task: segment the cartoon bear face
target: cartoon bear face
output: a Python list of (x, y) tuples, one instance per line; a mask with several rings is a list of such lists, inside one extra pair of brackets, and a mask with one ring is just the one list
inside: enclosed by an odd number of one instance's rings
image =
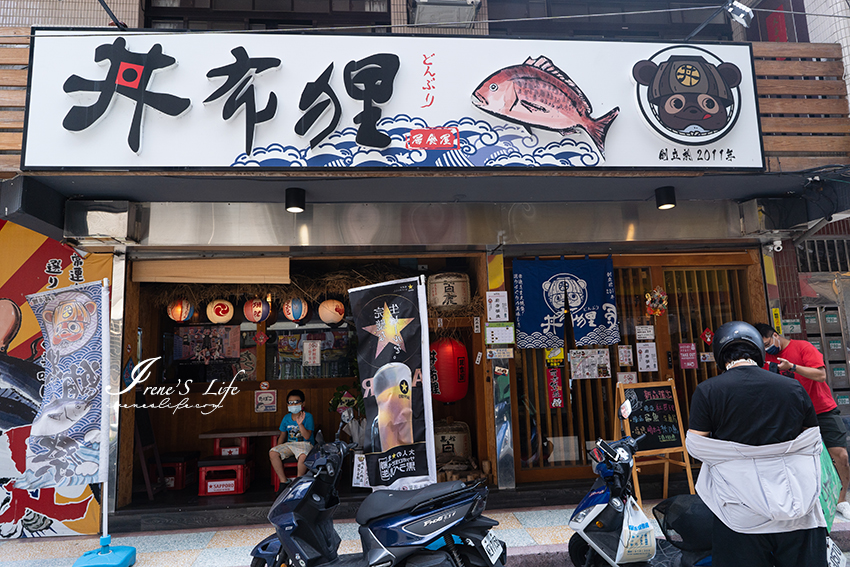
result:
[(567, 302), (571, 310), (577, 310), (584, 306), (586, 299), (586, 291), (587, 283), (583, 280), (577, 278), (569, 274), (557, 274), (542, 284), (545, 300), (554, 313), (562, 313)]
[(648, 60), (640, 61), (633, 66), (633, 76), (638, 83), (648, 87), (647, 97), (662, 124), (674, 132), (685, 135), (698, 136), (714, 133), (725, 127), (729, 119), (729, 109), (734, 103), (732, 90), (740, 84), (742, 76), (738, 67), (733, 63), (711, 64), (700, 56), (680, 56), (671, 57), (660, 65)]

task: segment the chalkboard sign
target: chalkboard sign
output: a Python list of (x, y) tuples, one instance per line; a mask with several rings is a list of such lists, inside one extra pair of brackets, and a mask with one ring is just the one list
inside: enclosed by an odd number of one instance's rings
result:
[(675, 390), (672, 382), (651, 382), (643, 383), (622, 385), (624, 398), (631, 402), (632, 412), (628, 419), (627, 434), (636, 437), (646, 434), (645, 438), (640, 442), (639, 453), (664, 449), (680, 448), (684, 445)]
[[(666, 499), (668, 495), (669, 465), (674, 465), (685, 469), (689, 485), (690, 493), (694, 495), (694, 486), (690, 463), (684, 441), (681, 419), (674, 382), (670, 380), (663, 382), (651, 382), (632, 384), (617, 383), (617, 403), (622, 404), (626, 400), (631, 401), (632, 411), (628, 420), (624, 422), (625, 434), (634, 437), (646, 434), (634, 456), (643, 458), (637, 462), (642, 465), (664, 464), (664, 474), (662, 498)], [(632, 468), (633, 487), (639, 504), (641, 504), (641, 496), (638, 478), (638, 465)]]

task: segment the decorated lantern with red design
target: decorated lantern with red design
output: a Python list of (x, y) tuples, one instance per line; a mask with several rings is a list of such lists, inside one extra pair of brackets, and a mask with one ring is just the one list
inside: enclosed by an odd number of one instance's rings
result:
[(455, 402), (461, 399), (467, 394), (469, 381), (468, 376), (468, 356), (465, 346), (459, 341), (449, 338), (442, 338), (430, 344), (432, 398), (437, 401), (448, 403)]
[(247, 322), (259, 323), (267, 320), (271, 312), (271, 305), (266, 301), (258, 298), (246, 300), (243, 309), (243, 314)]
[(234, 307), (229, 301), (222, 299), (218, 299), (210, 302), (207, 307), (206, 312), (209, 321), (216, 324), (224, 324), (230, 321), (234, 313)]
[(325, 323), (329, 325), (340, 323), (343, 319), (345, 315), (345, 306), (341, 301), (334, 299), (328, 299), (321, 303), (318, 308), (318, 313), (321, 320)]
[(169, 318), (177, 322), (184, 322), (189, 320), (194, 314), (194, 309), (191, 303), (184, 299), (171, 301), (167, 308), (167, 313)]
[(282, 307), (282, 311), (285, 317), (289, 320), (297, 323), (307, 320), (309, 313), (309, 306), (305, 300), (298, 298), (294, 298), (283, 303)]

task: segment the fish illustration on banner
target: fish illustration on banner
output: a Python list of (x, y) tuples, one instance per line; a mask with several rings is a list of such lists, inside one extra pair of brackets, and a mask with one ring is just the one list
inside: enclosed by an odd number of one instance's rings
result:
[(430, 357), (427, 332), (427, 308), (424, 278), (410, 278), (348, 290), (358, 338), (358, 362), (367, 426), (364, 446), (369, 485), (375, 489), (412, 490), (436, 482), (436, 467), (431, 399)]
[(524, 126), (531, 133), (533, 127), (554, 131), (563, 136), (583, 130), (590, 136), (599, 152), (603, 157), (605, 139), (609, 128), (619, 113), (619, 106), (599, 118), (591, 118), (592, 107), (588, 98), (571, 78), (543, 55), (536, 59), (528, 58), (523, 64), (502, 68), (485, 79), (474, 91), (472, 97), (473, 104), (485, 112)]
[(619, 343), (620, 335), (615, 295), (612, 258), (603, 259), (535, 261), (513, 261), (514, 293), (518, 348), (549, 348), (564, 347), (564, 324), (566, 307), (570, 311), (577, 346), (608, 345)]
[(103, 482), (107, 471), (107, 449), (101, 442), (106, 416), (103, 410), (102, 376), (107, 358), (105, 338), (107, 321), (106, 309), (108, 294), (107, 288), (98, 282), (28, 295), (27, 300), (41, 327), (45, 341), (44, 366), (44, 388), (41, 406), (32, 424), (28, 444), (25, 473), (15, 487), (30, 489), (79, 485)]

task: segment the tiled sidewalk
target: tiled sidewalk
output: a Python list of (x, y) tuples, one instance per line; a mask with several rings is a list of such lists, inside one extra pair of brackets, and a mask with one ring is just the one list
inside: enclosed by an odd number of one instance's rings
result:
[[(251, 561), (250, 552), (255, 544), (274, 532), (271, 527), (262, 526), (244, 529), (186, 530), (113, 537), (113, 545), (127, 545), (135, 547), (137, 552), (136, 567), (248, 567)], [(574, 532), (566, 526), (574, 506), (517, 510), (485, 511), (485, 515), (501, 523), (495, 530), (509, 548), (525, 548), (552, 545), (562, 550)], [(84, 552), (99, 547), (98, 537), (62, 537), (5, 541), (0, 544), (0, 567), (70, 567)], [(356, 523), (350, 520), (337, 522), (335, 527), (341, 538), (340, 554), (355, 553), (361, 550)], [(651, 508), (658, 502), (644, 502), (644, 509), (652, 519)], [(836, 522), (850, 525), (847, 521), (837, 515)]]

